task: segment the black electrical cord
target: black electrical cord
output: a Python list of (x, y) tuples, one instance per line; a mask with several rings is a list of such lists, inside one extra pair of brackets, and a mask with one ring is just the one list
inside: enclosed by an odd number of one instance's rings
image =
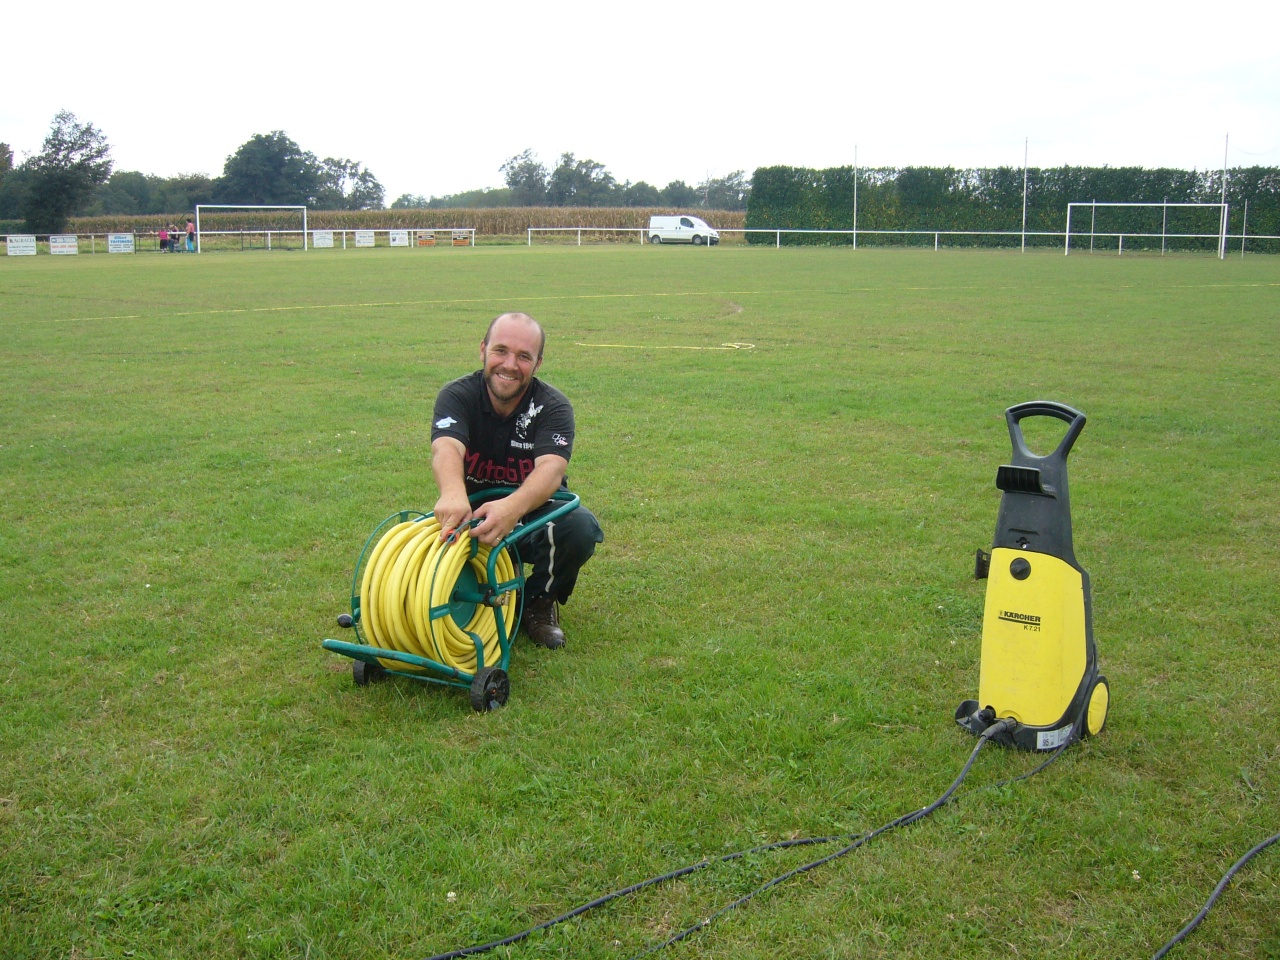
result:
[[(928, 806), (909, 812), (865, 834), (802, 838), (774, 842), (704, 860), (636, 883), (584, 903), (565, 913), (503, 939), (435, 955), (426, 960), (456, 960), (520, 942), (533, 935), (625, 896), (689, 875), (715, 865), (731, 862), (756, 854), (795, 847), (841, 842), (846, 844), (837, 851), (787, 871), (728, 904), (706, 918), (636, 955), (632, 960), (639, 960), (688, 938), (721, 917), (788, 880), (845, 856), (886, 832), (923, 820), (954, 799), (957, 791), (967, 777), (982, 747), (993, 737), (1006, 729), (1012, 721), (1000, 721), (983, 731), (964, 766), (947, 790)], [(1278, 833), (1254, 847), (1236, 862), (1221, 880), (1198, 914), (1151, 959), (1160, 960), (1199, 925), (1230, 881), (1249, 860), (1280, 839)], [(1075, 731), (1043, 761), (1030, 771), (980, 788), (965, 795), (1011, 784), (1035, 776), (1057, 760), (1080, 737)]]
[(1194, 930), (1206, 916), (1214, 903), (1237, 872), (1251, 859), (1263, 850), (1280, 840), (1280, 832), (1257, 844), (1236, 862), (1221, 879), (1200, 911), (1183, 929), (1153, 955), (1153, 960), (1161, 960), (1175, 946)]
[[(1003, 731), (1009, 726), (1010, 721), (1000, 721), (983, 732), (960, 773), (942, 795), (930, 805), (901, 816), (878, 828), (862, 835), (838, 851), (786, 872), (730, 903), (700, 922), (635, 956), (632, 960), (637, 960), (666, 948), (705, 928), (717, 919), (785, 881), (845, 856), (886, 832), (922, 820), (950, 801), (967, 776), (980, 751), (990, 738)], [(1025, 776), (1029, 776), (1051, 763), (1071, 741), (1069, 740), (1056, 751), (1054, 756)]]
[[(456, 960), (520, 942), (537, 933), (627, 895), (688, 875), (714, 865), (730, 862), (755, 854), (794, 847), (849, 841), (850, 834), (779, 841), (709, 859), (642, 881), (592, 900), (535, 926), (502, 939), (431, 956), (426, 960)], [(992, 737), (1005, 730), (1012, 721), (999, 721), (983, 732), (960, 773), (944, 793), (930, 805), (903, 815), (872, 831), (858, 836), (836, 852), (791, 870), (722, 908), (710, 917), (639, 955), (644, 956), (684, 939), (709, 925), (712, 921), (746, 903), (760, 894), (788, 880), (846, 855), (886, 832), (924, 819), (950, 801), (967, 776), (981, 749)], [(1052, 763), (1073, 740), (1068, 738), (1050, 757), (1031, 772), (990, 786), (992, 788), (1032, 776)]]
[(535, 933), (549, 928), (627, 895), (688, 875), (715, 865), (729, 862), (755, 854), (786, 848), (847, 840), (846, 835), (825, 837), (803, 838), (775, 842), (724, 855), (714, 859), (706, 859), (679, 869), (641, 881), (629, 886), (598, 897), (554, 918), (503, 939), (431, 956), (426, 960), (454, 960), (458, 958), (475, 955), (523, 941)]

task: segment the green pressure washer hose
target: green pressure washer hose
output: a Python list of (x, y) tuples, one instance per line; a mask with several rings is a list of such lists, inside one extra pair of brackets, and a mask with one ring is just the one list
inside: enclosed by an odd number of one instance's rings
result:
[[(453, 592), (461, 576), (468, 570), (479, 585), (486, 585), (491, 548), (474, 539), (465, 526), (442, 537), (440, 523), (432, 516), (394, 524), (379, 540), (368, 557), (361, 585), (361, 621), (371, 646), (424, 657), (466, 673), (475, 673), (478, 667), (477, 638), (482, 645), (485, 665), (497, 664), (501, 653), (495, 608), (485, 603), (463, 603), (463, 609), (475, 612), (464, 625), (456, 622)], [(514, 565), (506, 548), (499, 551), (494, 574), (500, 584), (514, 579)], [(517, 593), (512, 589), (494, 600), (503, 610), (504, 624), (514, 624), (517, 611)], [(404, 670), (404, 664), (384, 659), (383, 666)]]

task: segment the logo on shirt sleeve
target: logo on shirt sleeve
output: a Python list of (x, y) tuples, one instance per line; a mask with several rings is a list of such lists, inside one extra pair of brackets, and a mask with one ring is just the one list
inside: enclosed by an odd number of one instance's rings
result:
[(435, 422), (434, 426), (438, 429), (446, 429), (459, 421), (449, 416)]
[(552, 437), (554, 443), (559, 446), (567, 446), (569, 443), (568, 439), (556, 432)]

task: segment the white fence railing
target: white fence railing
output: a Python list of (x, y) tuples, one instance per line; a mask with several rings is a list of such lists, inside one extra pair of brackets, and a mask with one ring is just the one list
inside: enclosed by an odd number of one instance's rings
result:
[[(301, 230), (204, 230), (204, 238), (240, 239), (242, 248), (328, 248), (460, 246), (477, 246), (476, 228), (451, 228), (425, 228), (309, 230), (309, 243), (304, 244)], [(1108, 252), (1124, 255), (1126, 242), (1159, 240), (1162, 255), (1171, 240), (1220, 241), (1219, 233), (1169, 233), (1097, 231), (1086, 232), (1034, 231), (887, 230), (816, 230), (792, 228), (720, 228), (719, 234), (762, 234), (772, 236), (778, 249), (783, 235), (801, 234), (851, 237), (855, 249), (859, 235), (899, 238), (932, 238), (934, 251), (941, 250), (948, 238), (994, 237), (1020, 241), (1023, 249), (1030, 238), (1052, 238), (1082, 248), (1087, 237), (1091, 253), (1102, 243)], [(160, 242), (157, 232), (122, 233), (22, 234), (0, 235), (9, 256), (37, 254), (114, 253), (159, 252)], [(647, 227), (528, 227), (527, 244), (531, 247), (534, 233), (570, 233), (576, 235), (576, 243), (581, 247), (584, 234), (634, 235), (641, 246), (646, 246)], [(1225, 237), (1230, 252), (1244, 256), (1250, 241), (1280, 241), (1280, 235), (1229, 233)], [(176, 237), (174, 252), (183, 252), (185, 236)]]
[[(774, 236), (776, 248), (780, 249), (782, 235), (825, 235), (850, 237), (856, 249), (858, 236), (933, 238), (934, 251), (942, 250), (944, 238), (1002, 237), (1010, 240), (1019, 239), (1023, 249), (1030, 238), (1051, 238), (1064, 244), (1089, 238), (1092, 253), (1098, 240), (1115, 240), (1118, 255), (1123, 255), (1125, 239), (1162, 239), (1161, 254), (1170, 240), (1220, 240), (1223, 235), (1194, 233), (1083, 232), (1047, 231), (899, 230), (860, 229), (856, 230), (829, 230), (790, 228), (717, 228), (718, 234), (762, 234)], [(532, 246), (534, 233), (576, 233), (576, 245), (581, 246), (584, 233), (636, 235), (642, 246), (648, 232), (647, 228), (625, 227), (528, 227), (527, 232), (527, 245)], [(1239, 240), (1241, 256), (1245, 253), (1247, 240), (1280, 241), (1280, 235), (1236, 234), (1226, 233), (1225, 237), (1229, 244)]]
[[(317, 230), (313, 229), (201, 230), (199, 236), (203, 242), (240, 240), (240, 249), (314, 248), (387, 247), (476, 246), (476, 230), (472, 227), (451, 227), (447, 228), (402, 228)], [(185, 252), (185, 234), (179, 230), (164, 247), (158, 231), (66, 234), (10, 234), (0, 236), (8, 255), (33, 255), (39, 252), (58, 254), (98, 253)]]

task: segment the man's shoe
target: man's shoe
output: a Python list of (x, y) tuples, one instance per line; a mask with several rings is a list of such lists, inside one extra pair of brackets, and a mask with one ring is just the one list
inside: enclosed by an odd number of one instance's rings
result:
[(566, 640), (564, 633), (559, 624), (558, 605), (554, 598), (545, 595), (528, 601), (524, 611), (523, 629), (532, 641), (549, 649), (558, 649), (564, 647)]

